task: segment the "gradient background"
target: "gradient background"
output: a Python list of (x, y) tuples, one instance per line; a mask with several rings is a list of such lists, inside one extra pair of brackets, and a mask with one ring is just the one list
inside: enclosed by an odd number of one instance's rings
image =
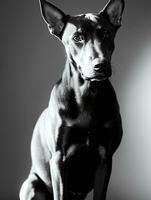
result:
[[(22, 182), (27, 176), (29, 172), (31, 162), (30, 157), (30, 142), (34, 125), (42, 110), (47, 106), (51, 89), (61, 75), (65, 60), (65, 54), (64, 49), (60, 42), (55, 38), (50, 36), (40, 14), (38, 0), (30, 1), (32, 0), (1, 0), (0, 5), (0, 69), (0, 132), (1, 136), (0, 143), (0, 200), (18, 200), (18, 192)], [(113, 74), (112, 81), (117, 93), (121, 108), (121, 112), (123, 120), (124, 136), (120, 147), (114, 157), (113, 169), (108, 192), (108, 200), (151, 200), (151, 0), (140, 1), (136, 0), (126, 0), (126, 7), (123, 18), (123, 26), (118, 33), (116, 40), (116, 49), (113, 56)], [(92, 0), (94, 1), (78, 0), (74, 1), (68, 0), (58, 0), (53, 2), (67, 13), (74, 14), (89, 12), (97, 12), (105, 6), (106, 0)]]

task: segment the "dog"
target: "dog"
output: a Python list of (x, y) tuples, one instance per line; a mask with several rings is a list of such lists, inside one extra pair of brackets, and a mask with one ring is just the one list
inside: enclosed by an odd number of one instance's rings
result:
[(62, 77), (55, 85), (52, 90), (48, 106), (43, 112), (39, 118), (34, 129), (31, 144), (31, 151), (32, 165), (30, 173), (28, 177), (23, 184), (20, 191), (20, 200), (76, 200), (83, 200), (90, 191), (93, 190), (94, 200), (105, 200), (112, 167), (112, 157), (119, 145), (123, 134), (120, 110), (116, 95), (109, 79), (112, 73), (111, 66), (111, 59), (114, 48), (114, 40), (117, 30), (121, 25), (121, 21), (124, 8), (124, 0), (110, 0), (100, 12), (96, 14), (91, 13), (72, 16), (67, 15), (61, 10), (46, 0), (40, 0), (40, 7), (43, 18), (46, 23), (51, 34), (58, 38), (62, 42), (65, 47), (67, 58)]

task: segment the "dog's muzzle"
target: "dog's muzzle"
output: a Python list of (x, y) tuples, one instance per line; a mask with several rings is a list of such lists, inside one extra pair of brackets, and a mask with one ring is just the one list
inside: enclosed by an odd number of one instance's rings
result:
[(93, 69), (94, 73), (93, 77), (85, 77), (86, 80), (95, 81), (102, 81), (108, 79), (112, 74), (111, 67), (110, 63), (109, 63), (105, 60), (100, 62), (100, 60), (96, 59), (93, 62)]

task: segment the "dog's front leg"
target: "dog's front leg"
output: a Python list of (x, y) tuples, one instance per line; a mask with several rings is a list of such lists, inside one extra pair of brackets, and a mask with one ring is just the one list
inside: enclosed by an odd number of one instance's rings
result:
[(63, 160), (61, 151), (56, 151), (52, 157), (52, 159), (50, 161), (50, 168), (52, 183), (53, 190), (54, 200), (64, 200), (65, 198), (65, 186), (64, 181), (63, 164)]
[(97, 168), (95, 175), (94, 186), (94, 200), (105, 200), (106, 198), (107, 189), (111, 173), (112, 165), (112, 158), (110, 158), (110, 159), (102, 161), (100, 163)]

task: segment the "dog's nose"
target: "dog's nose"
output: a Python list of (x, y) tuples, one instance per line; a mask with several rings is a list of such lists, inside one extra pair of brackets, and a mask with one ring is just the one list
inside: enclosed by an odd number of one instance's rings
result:
[(94, 66), (94, 70), (97, 72), (101, 72), (105, 69), (107, 65), (107, 61), (103, 61), (99, 63)]

